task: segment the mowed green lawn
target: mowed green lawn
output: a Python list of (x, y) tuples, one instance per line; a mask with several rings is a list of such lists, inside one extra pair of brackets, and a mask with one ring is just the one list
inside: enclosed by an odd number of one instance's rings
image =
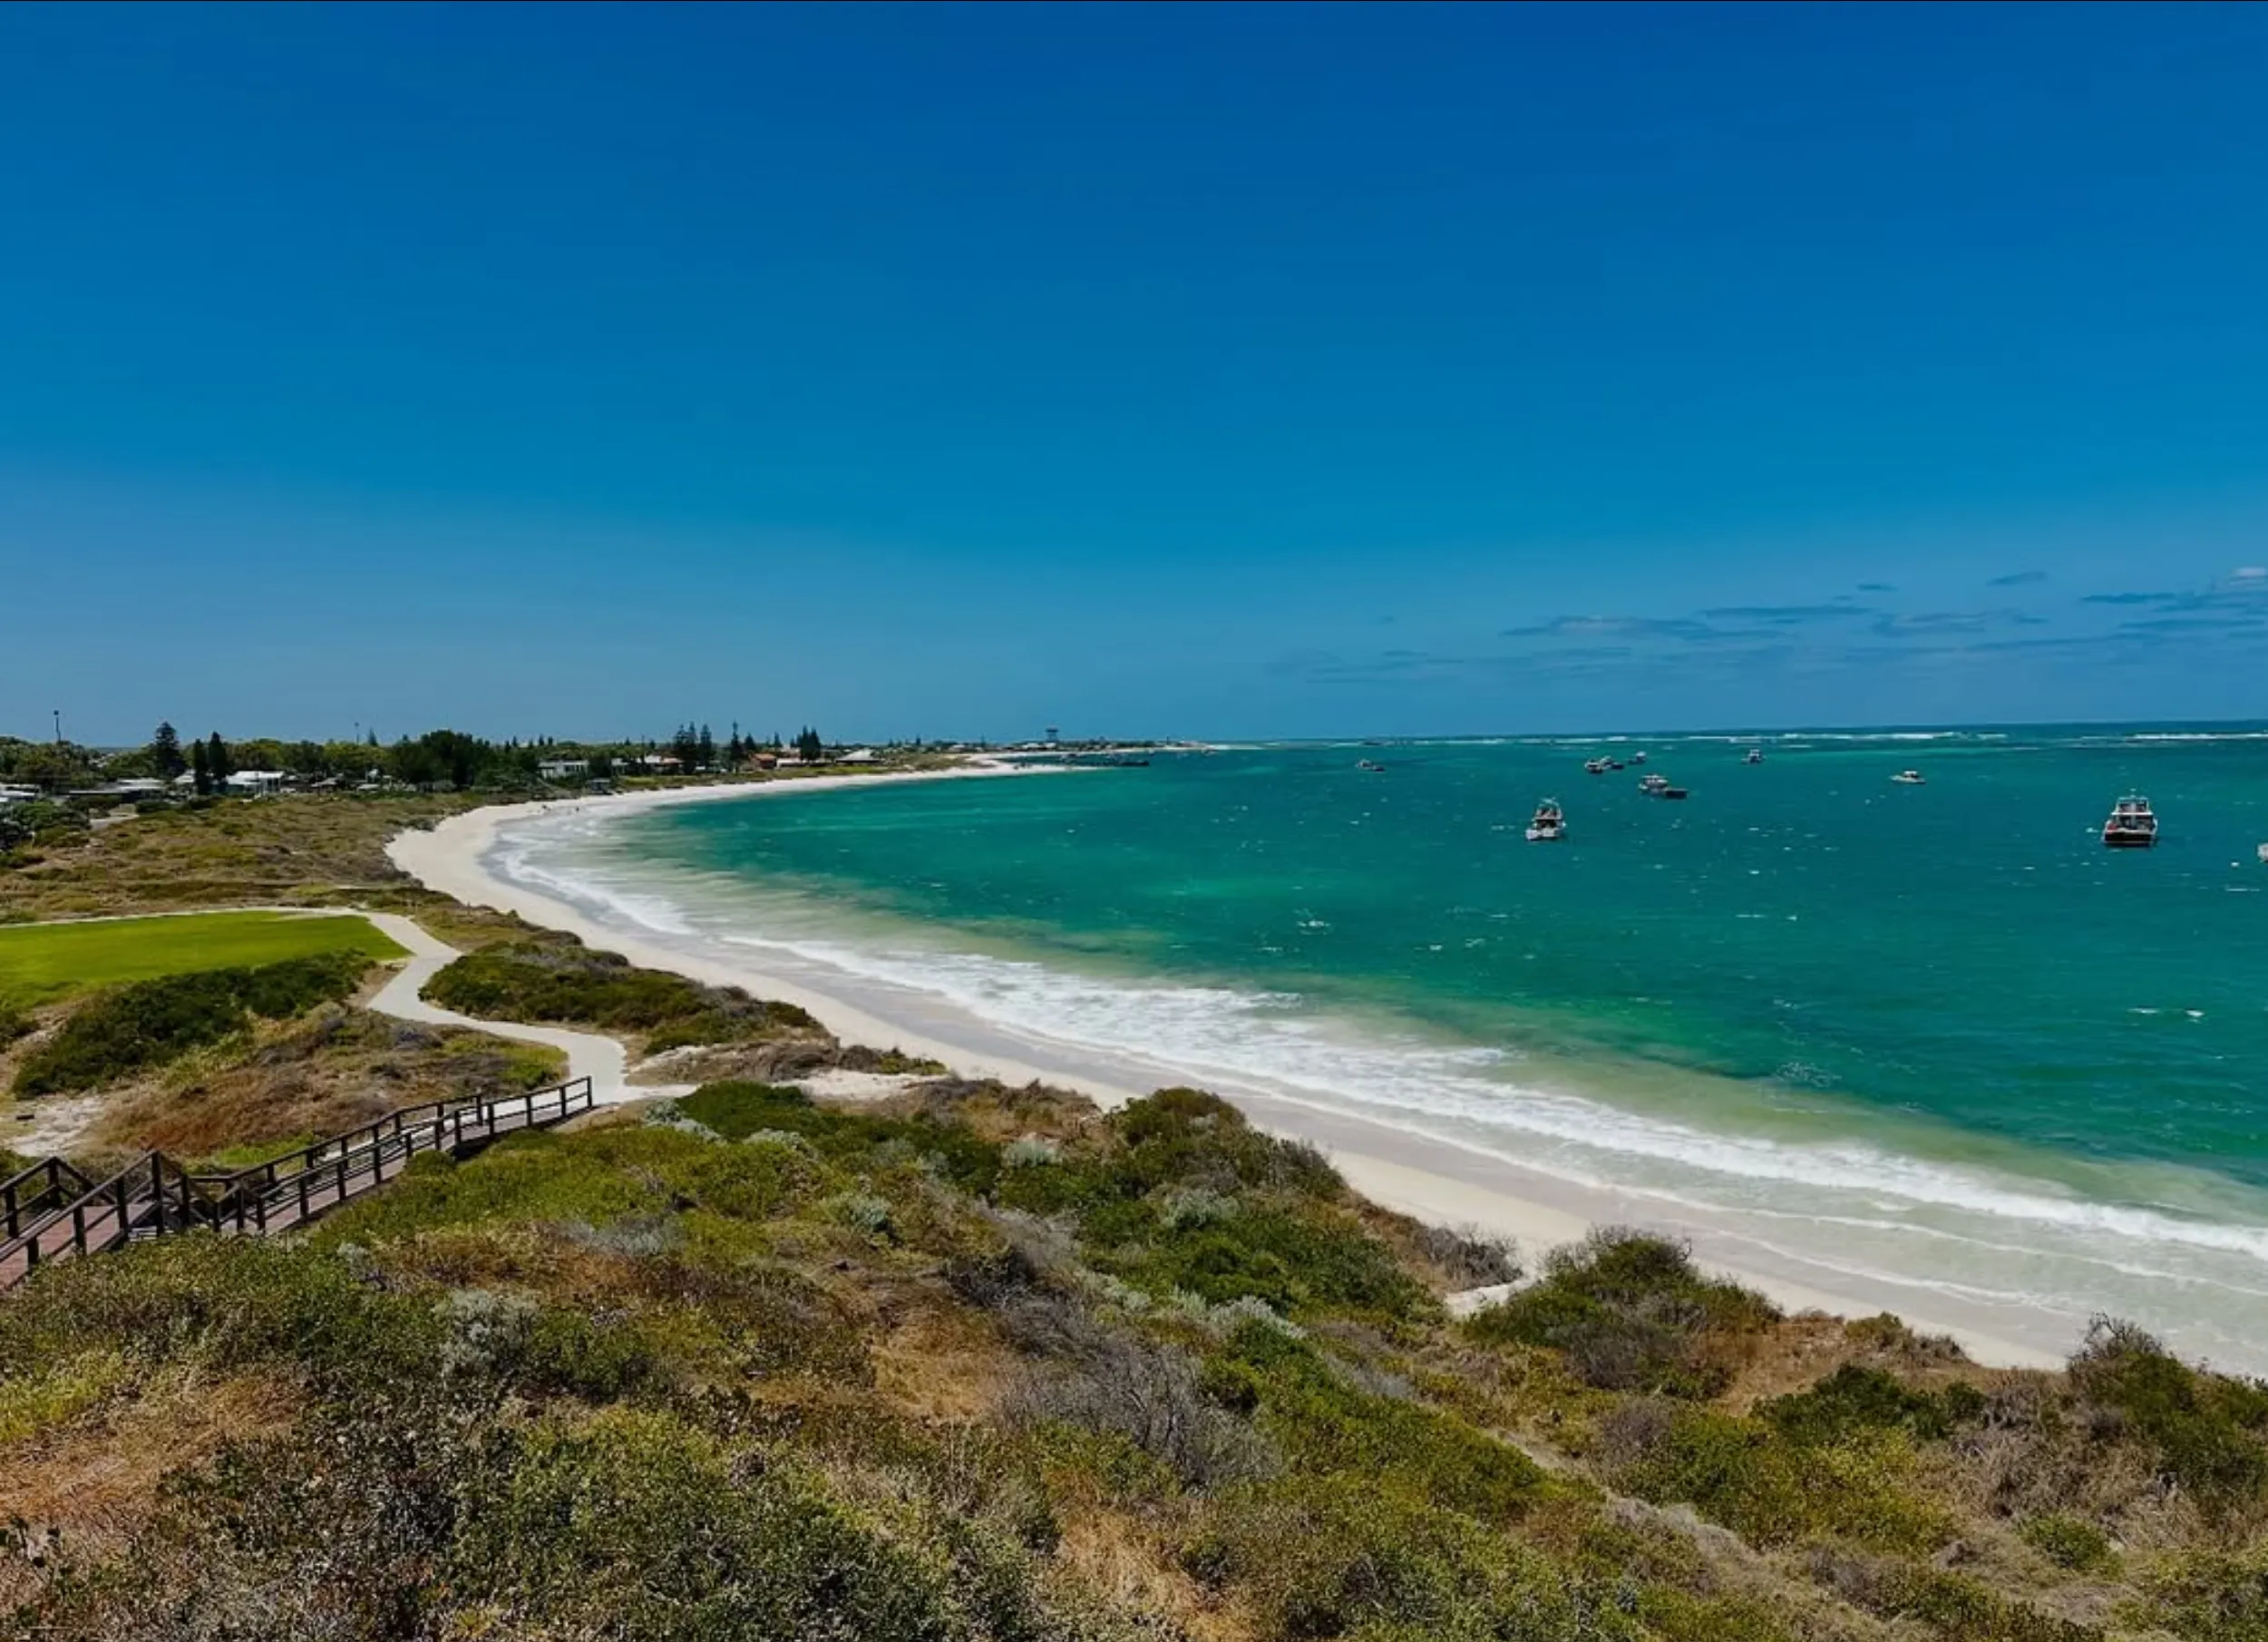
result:
[(401, 947), (359, 916), (345, 915), (309, 917), (262, 912), (236, 912), (129, 919), (0, 927), (0, 1006), (27, 1007), (109, 985), (222, 967), (257, 966), (321, 952), (353, 951), (378, 959), (404, 957)]

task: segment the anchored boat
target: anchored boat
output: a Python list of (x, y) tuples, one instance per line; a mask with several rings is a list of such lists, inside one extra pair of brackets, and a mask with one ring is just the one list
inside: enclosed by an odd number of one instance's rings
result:
[(2102, 842), (2109, 848), (2149, 848), (2156, 841), (2158, 821), (2146, 798), (2137, 795), (2129, 795), (2119, 799), (2103, 827)]
[(1539, 805), (1526, 831), (1527, 841), (1562, 841), (1566, 832), (1563, 813), (1559, 803), (1553, 800), (1544, 800)]

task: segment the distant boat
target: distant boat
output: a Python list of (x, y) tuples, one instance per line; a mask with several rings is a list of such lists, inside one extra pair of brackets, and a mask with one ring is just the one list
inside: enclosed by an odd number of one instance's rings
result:
[(1609, 767), (1606, 760), (1595, 758), (1585, 762), (1583, 768), (1587, 773), (1596, 775), (1605, 773)]
[(1764, 753), (1760, 748), (1751, 748), (1747, 753), (1745, 759), (1745, 763), (1751, 765), (1761, 764), (1764, 761)]
[(1688, 798), (1689, 792), (1687, 789), (1673, 785), (1666, 785), (1659, 791), (1658, 796), (1668, 801), (1682, 801)]
[(2158, 821), (2146, 798), (2137, 795), (2129, 795), (2119, 799), (2103, 827), (2102, 841), (2108, 848), (2149, 848), (2156, 841)]
[(2268, 864), (2268, 842), (2263, 842), (2257, 847), (2257, 856), (2263, 864)]
[(1630, 763), (1635, 765), (1643, 765), (1647, 761), (1648, 753), (1642, 750), (1632, 753)]
[(1919, 772), (1910, 769), (1895, 773), (1891, 779), (1894, 783), (1916, 785), (1925, 784), (1924, 779)]
[(1546, 799), (1539, 804), (1524, 834), (1528, 841), (1562, 841), (1565, 835), (1565, 824), (1562, 808), (1556, 801)]
[(1659, 796), (1669, 784), (1668, 779), (1660, 773), (1650, 773), (1642, 777), (1639, 784), (1640, 792), (1650, 796)]
[(1385, 767), (1382, 763), (1367, 758), (1358, 761), (1357, 768), (1367, 772), (1384, 772)]

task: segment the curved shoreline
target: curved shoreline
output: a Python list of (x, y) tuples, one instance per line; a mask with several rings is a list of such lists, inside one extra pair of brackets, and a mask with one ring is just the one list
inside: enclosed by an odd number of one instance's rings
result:
[[(491, 871), (485, 858), (511, 821), (584, 806), (622, 813), (669, 805), (908, 781), (1007, 776), (1053, 772), (985, 764), (950, 771), (802, 780), (482, 808), (396, 837), (387, 849), (394, 863), (432, 890), (570, 934), (643, 966), (718, 985), (732, 985), (807, 1009), (842, 1039), (936, 1058), (963, 1074), (1071, 1087), (1108, 1106), (1189, 1075), (1166, 1064), (1013, 1036), (934, 997), (860, 985), (854, 976), (784, 976), (757, 951), (624, 930), (550, 893)], [(1918, 1297), (1897, 1280), (1835, 1282), (1831, 1293), (1796, 1259), (1780, 1268), (1750, 1252), (1727, 1259), (1704, 1222), (1666, 1213), (1659, 1199), (1562, 1180), (1496, 1155), (1378, 1121), (1253, 1090), (1221, 1087), (1256, 1123), (1321, 1148), (1354, 1188), (1376, 1202), (1422, 1219), (1513, 1237), (1529, 1252), (1575, 1239), (1598, 1223), (1639, 1223), (1691, 1239), (1700, 1258), (1789, 1307), (1854, 1317), (1892, 1311), (1922, 1331), (1953, 1335), (1980, 1362), (2013, 1366), (2057, 1366), (2078, 1342), (2080, 1324), (2059, 1312), (1969, 1303), (1935, 1290)]]

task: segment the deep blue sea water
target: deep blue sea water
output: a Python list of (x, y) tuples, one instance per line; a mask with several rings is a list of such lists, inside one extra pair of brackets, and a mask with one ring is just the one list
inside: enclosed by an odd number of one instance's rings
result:
[[(793, 947), (814, 961), (938, 994), (1003, 1028), (1160, 1059), (1225, 1084), (1241, 1080), (1405, 1122), (1566, 1180), (1613, 1186), (1721, 1221), (1755, 1243), (1922, 1290), (2137, 1316), (2224, 1361), (2268, 1356), (2268, 731), (1988, 731), (1280, 746), (1157, 758), (1149, 767), (1040, 779), (909, 784), (662, 809), (524, 840), (515, 860), (649, 921)], [(2159, 848), (2114, 853), (2098, 837), (2113, 800), (2145, 791), (2164, 818)], [(1645, 747), (1651, 769), (1691, 789), (1683, 804), (1642, 797), (1636, 768), (1593, 777), (1583, 759)], [(1530, 845), (1523, 824), (1543, 796), (1566, 804), (1568, 840)]]

